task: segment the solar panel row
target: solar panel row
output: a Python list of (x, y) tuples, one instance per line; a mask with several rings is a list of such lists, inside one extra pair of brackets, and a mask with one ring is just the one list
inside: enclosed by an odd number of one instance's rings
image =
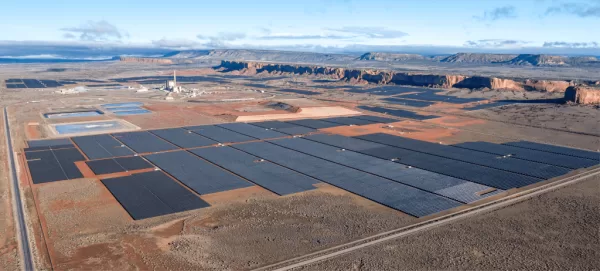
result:
[(90, 160), (109, 158), (123, 156), (130, 156), (135, 153), (129, 149), (122, 144), (111, 136), (109, 135), (95, 135), (91, 136), (72, 137), (72, 139)]
[(37, 184), (42, 183), (64, 180), (82, 178), (83, 176), (77, 167), (73, 162), (86, 160), (76, 148), (71, 148), (69, 149), (63, 149), (39, 151), (27, 152), (25, 154), (33, 183)]
[(576, 149), (553, 145), (544, 144), (540, 143), (525, 141), (521, 141), (517, 142), (512, 142), (504, 143), (504, 145), (509, 145), (529, 149), (539, 150), (541, 151), (553, 153), (562, 154), (570, 156), (578, 157), (595, 160), (600, 160), (600, 153), (598, 152), (589, 151)]
[(460, 206), (459, 202), (386, 179), (350, 168), (266, 142), (251, 142), (232, 146), (235, 148), (320, 180), (387, 206), (418, 217), (424, 216)]
[(316, 188), (312, 185), (319, 182), (314, 179), (277, 165), (270, 162), (261, 160), (260, 158), (229, 147), (219, 147), (217, 148), (207, 148), (192, 150), (193, 153), (199, 156), (255, 183), (279, 195), (285, 195), (310, 190)]
[(168, 152), (148, 155), (144, 156), (148, 160), (199, 194), (206, 194), (225, 191), (252, 186), (252, 184), (235, 175), (231, 174), (187, 151), (175, 151), (173, 152)]
[(497, 155), (444, 145), (423, 141), (386, 134), (379, 133), (370, 135), (358, 136), (357, 138), (384, 144), (405, 149), (448, 158), (507, 171), (544, 179), (548, 179), (566, 174), (570, 171), (569, 169), (541, 163), (516, 159), (509, 157), (498, 157)]
[(427, 107), (431, 105), (435, 104), (435, 102), (425, 101), (396, 98), (385, 98), (383, 100), (389, 103), (397, 104), (402, 105), (413, 107)]
[(174, 181), (162, 172), (158, 171), (152, 172), (142, 173), (129, 176), (109, 179), (103, 179), (102, 182), (125, 209), (134, 220), (142, 219), (191, 210), (207, 207), (210, 205)]
[(86, 163), (90, 168), (96, 175), (108, 174), (127, 171), (145, 169), (153, 168), (153, 166), (142, 158), (138, 156), (131, 157), (123, 157), (107, 159), (87, 161)]
[[(439, 174), (415, 168), (370, 156), (347, 150), (343, 151), (338, 148), (320, 143), (300, 138), (292, 138), (290, 139), (280, 139), (268, 141), (274, 144), (326, 160), (385, 178), (417, 188), (444, 196), (461, 202), (468, 203), (487, 197), (496, 193), (490, 193), (483, 196), (477, 193), (490, 189), (490, 187)], [(461, 189), (452, 189), (453, 187)]]
[(468, 149), (499, 155), (508, 156), (518, 159), (537, 162), (574, 169), (590, 167), (600, 163), (600, 161), (554, 153), (522, 148), (509, 145), (494, 144), (487, 142), (467, 142), (465, 143), (455, 144), (455, 146)]
[(477, 183), (488, 186), (505, 190), (517, 187), (521, 187), (541, 181), (541, 179), (531, 177), (465, 162), (438, 156), (431, 155), (359, 139), (333, 135), (312, 135), (304, 138), (311, 140), (354, 151), (380, 158), (396, 161), (396, 162), (453, 177)]

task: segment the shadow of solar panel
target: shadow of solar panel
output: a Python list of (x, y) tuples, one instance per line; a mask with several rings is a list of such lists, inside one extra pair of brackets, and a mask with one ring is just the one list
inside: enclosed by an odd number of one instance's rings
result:
[(272, 138), (285, 137), (289, 135), (281, 133), (269, 129), (256, 126), (245, 123), (227, 123), (225, 124), (219, 124), (218, 126), (238, 133), (258, 139), (267, 139)]
[(251, 142), (232, 146), (232, 147), (262, 158), (312, 177), (374, 201), (417, 217), (424, 216), (460, 206), (459, 202), (452, 200), (405, 185), (318, 158), (265, 142)]
[(467, 142), (465, 143), (456, 144), (453, 146), (499, 155), (510, 155), (511, 158), (526, 160), (574, 169), (590, 167), (599, 163), (600, 162), (584, 158), (577, 157), (554, 153), (551, 153), (530, 149), (521, 148), (509, 145), (494, 144), (487, 142)]
[(72, 147), (72, 143), (68, 138), (65, 138), (61, 139), (56, 139), (42, 140), (38, 140), (28, 141), (28, 146), (31, 147), (41, 147), (52, 146), (67, 145), (71, 145)]
[(291, 124), (297, 126), (302, 126), (311, 128), (316, 129), (322, 129), (327, 128), (336, 127), (340, 126), (340, 124), (329, 122), (324, 121), (316, 119), (302, 119), (304, 120), (300, 120), (286, 121), (286, 123)]
[(156, 136), (146, 131), (142, 132), (132, 132), (113, 134), (116, 139), (122, 142), (137, 153), (145, 153), (158, 152), (179, 149), (179, 148)]
[(344, 117), (332, 117), (334, 118), (329, 118), (321, 119), (319, 120), (326, 121), (336, 123), (343, 125), (365, 125), (374, 124), (375, 122), (370, 121), (356, 118)]
[(181, 128), (174, 128), (172, 129), (167, 129), (155, 130), (149, 131), (152, 133), (172, 143), (173, 144), (182, 148), (189, 148), (209, 146), (218, 144), (218, 142), (199, 135), (191, 131)]
[(424, 101), (414, 100), (395, 98), (385, 98), (383, 100), (389, 103), (413, 107), (427, 107), (431, 105), (435, 104), (435, 102)]
[[(435, 173), (415, 168), (400, 164), (351, 151), (342, 151), (339, 148), (308, 140), (299, 138), (292, 138), (290, 139), (280, 139), (268, 141), (274, 144), (326, 160), (349, 167), (369, 173), (430, 192), (435, 193), (463, 202), (469, 203), (486, 197), (490, 195), (481, 196), (476, 193), (490, 189), (490, 187)], [(449, 189), (453, 187), (459, 187), (459, 185), (464, 188), (460, 190), (446, 191), (443, 189)]]
[(312, 185), (319, 182), (317, 180), (267, 161), (263, 161), (258, 157), (243, 152), (229, 147), (218, 147), (216, 148), (208, 148), (192, 150), (191, 152), (236, 174), (245, 178), (258, 185), (279, 195), (285, 195), (310, 190), (316, 188)]
[(73, 137), (72, 139), (90, 160), (109, 158), (121, 156), (129, 156), (135, 153), (129, 149), (122, 144), (111, 136), (109, 135), (95, 135), (91, 136)]
[(69, 179), (68, 178), (63, 171), (59, 163), (54, 156), (51, 150), (41, 151), (31, 152), (25, 153), (29, 169), (33, 183), (37, 184), (57, 181)]
[(256, 140), (256, 139), (218, 126), (208, 125), (206, 126), (202, 126), (186, 127), (186, 129), (190, 130), (196, 133), (213, 140), (217, 141), (221, 143), (235, 143)]
[(349, 118), (357, 119), (361, 119), (377, 123), (392, 123), (402, 121), (395, 119), (382, 117), (369, 115), (359, 115), (357, 116), (353, 116)]
[(569, 172), (569, 169), (541, 163), (516, 159), (508, 157), (500, 157), (495, 155), (457, 147), (444, 145), (423, 141), (386, 134), (379, 133), (374, 134), (359, 136), (357, 138), (384, 144), (405, 149), (443, 157), (456, 160), (508, 171), (538, 178), (547, 179), (563, 175)]
[(159, 171), (152, 172), (142, 173), (129, 176), (102, 180), (103, 183), (129, 214), (136, 220), (207, 207), (210, 205), (171, 179), (163, 173)]
[(422, 153), (367, 141), (359, 139), (340, 136), (333, 136), (330, 139), (328, 135), (316, 135), (304, 137), (307, 139), (339, 147), (380, 158), (393, 160), (399, 163), (441, 174), (477, 183), (488, 186), (505, 190), (512, 188), (524, 186), (541, 181), (541, 179), (536, 178), (477, 165), (452, 159)]
[(225, 191), (252, 186), (252, 184), (212, 164), (207, 162), (192, 154), (186, 151), (176, 151), (174, 152), (160, 153), (145, 156), (148, 160), (163, 170), (168, 173), (193, 190), (200, 194), (206, 194)]
[(600, 153), (598, 152), (589, 151), (571, 148), (553, 145), (539, 143), (526, 141), (520, 141), (518, 142), (510, 142), (502, 144), (504, 145), (508, 145), (522, 148), (531, 149), (547, 152), (567, 155), (570, 156), (579, 157), (593, 160), (597, 161), (600, 160)]
[(430, 115), (420, 115), (414, 112), (398, 109), (392, 109), (379, 107), (367, 106), (358, 106), (358, 108), (374, 112), (386, 114), (398, 117), (413, 119), (420, 120), (425, 120), (430, 119), (437, 118), (440, 116)]

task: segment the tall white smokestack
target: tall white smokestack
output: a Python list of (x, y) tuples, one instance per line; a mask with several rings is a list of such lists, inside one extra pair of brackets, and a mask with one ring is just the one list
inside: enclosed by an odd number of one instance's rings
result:
[(174, 88), (178, 87), (177, 86), (176, 81), (176, 70), (174, 70)]

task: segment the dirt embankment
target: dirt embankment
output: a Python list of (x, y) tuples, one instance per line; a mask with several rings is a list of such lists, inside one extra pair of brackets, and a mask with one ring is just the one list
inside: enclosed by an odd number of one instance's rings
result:
[(525, 91), (563, 92), (574, 83), (568, 81), (538, 80), (518, 80), (490, 77), (455, 75), (441, 75), (391, 71), (387, 70), (357, 69), (348, 69), (337, 67), (330, 67), (284, 64), (275, 64), (256, 62), (230, 61), (222, 61), (220, 66), (215, 68), (225, 71), (235, 71), (246, 74), (264, 73), (279, 74), (322, 75), (341, 80), (357, 83), (391, 84), (447, 88), (486, 89), (496, 90)]

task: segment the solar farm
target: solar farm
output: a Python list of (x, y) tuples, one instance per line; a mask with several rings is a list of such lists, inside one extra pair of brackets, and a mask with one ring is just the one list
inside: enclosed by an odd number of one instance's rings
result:
[[(599, 171), (598, 135), (587, 117), (598, 109), (560, 104), (554, 92), (523, 98), (524, 93), (493, 93), (391, 85), (355, 84), (324, 78), (263, 74), (254, 76), (194, 69), (176, 71), (181, 94), (163, 88), (172, 67), (158, 67), (134, 73), (131, 67), (115, 65), (117, 71), (97, 71), (98, 79), (84, 79), (90, 72), (24, 76), (35, 79), (4, 79), (5, 91), (24, 102), (7, 108), (6, 120), (12, 136), (14, 159), (31, 230), (31, 242), (39, 259), (37, 265), (46, 269), (140, 270), (273, 270), (375, 241), (378, 255), (412, 251), (416, 262), (452, 256), (455, 250), (480, 260), (508, 247), (503, 243), (543, 245), (539, 232), (565, 234), (555, 228), (555, 221), (575, 223), (575, 229), (591, 218), (580, 214), (598, 207), (580, 202), (593, 189), (562, 185)], [(344, 267), (351, 270), (367, 258), (362, 251), (343, 253)], [(547, 253), (575, 246), (550, 239), (551, 247), (531, 251)], [(89, 88), (86, 92), (66, 94), (55, 91), (70, 84)], [(409, 233), (403, 244), (382, 240)], [(552, 188), (560, 196), (536, 196), (539, 191)], [(337, 270), (324, 262), (310, 270)], [(580, 238), (567, 234), (563, 237), (580, 242)], [(146, 91), (136, 92), (143, 83)], [(21, 78), (12, 74), (6, 78)]]
[(415, 217), (429, 216), (463, 206), (508, 190), (523, 187), (565, 175), (574, 170), (595, 166), (600, 163), (598, 153), (525, 141), (497, 144), (486, 142), (469, 142), (453, 145), (446, 145), (379, 133), (353, 137), (324, 133), (317, 129), (349, 125), (356, 126), (398, 122), (394, 119), (367, 115), (362, 116), (247, 123), (232, 123), (73, 137), (69, 139), (32, 141), (29, 148), (24, 149), (33, 184), (83, 178), (80, 168), (87, 168), (101, 181), (134, 220), (208, 207), (209, 205), (198, 196), (254, 186), (259, 186), (280, 196), (298, 193), (314, 189), (316, 183), (326, 183)]

